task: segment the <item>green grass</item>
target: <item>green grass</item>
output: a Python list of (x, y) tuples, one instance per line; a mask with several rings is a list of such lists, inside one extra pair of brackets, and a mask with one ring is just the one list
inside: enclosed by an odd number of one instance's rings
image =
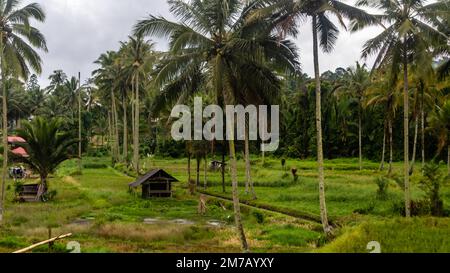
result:
[[(0, 229), (0, 252), (9, 252), (48, 238), (48, 228), (52, 227), (52, 234), (74, 233), (72, 240), (80, 242), (83, 252), (101, 253), (110, 252), (233, 252), (240, 251), (240, 244), (233, 225), (233, 210), (231, 202), (208, 199), (206, 215), (197, 214), (198, 197), (187, 195), (187, 159), (175, 159), (149, 158), (142, 160), (146, 169), (163, 168), (181, 181), (175, 184), (174, 198), (145, 200), (128, 192), (128, 184), (134, 179), (110, 167), (110, 158), (85, 158), (82, 163), (84, 167), (80, 175), (76, 160), (65, 162), (50, 180), (50, 187), (58, 192), (55, 200), (48, 203), (33, 203), (21, 204), (12, 202), (14, 195), (11, 186), (7, 192), (5, 223)], [(364, 171), (359, 171), (357, 159), (337, 159), (326, 162), (327, 203), (330, 217), (337, 228), (335, 241), (326, 241), (322, 234), (320, 223), (316, 164), (314, 160), (287, 160), (287, 171), (282, 169), (280, 159), (267, 158), (264, 167), (259, 158), (253, 157), (252, 162), (252, 174), (258, 199), (254, 202), (243, 192), (244, 164), (241, 159), (238, 164), (241, 200), (245, 203), (262, 209), (257, 209), (247, 206), (242, 206), (244, 226), (253, 252), (368, 252), (365, 248), (369, 241), (380, 240), (383, 250), (390, 252), (450, 252), (448, 231), (449, 219), (417, 218), (410, 220), (401, 219), (393, 210), (393, 204), (402, 201), (403, 193), (396, 183), (390, 182), (387, 200), (377, 200), (375, 178), (384, 174), (378, 171), (378, 162), (364, 162)], [(231, 198), (231, 182), (227, 173), (227, 193), (222, 193), (220, 172), (208, 172), (208, 192), (220, 196)], [(418, 172), (411, 178), (413, 199), (423, 199), (423, 193), (417, 186), (421, 177)], [(450, 190), (447, 186), (442, 189), (442, 195), (447, 210), (450, 203)], [(298, 168), (299, 180), (295, 183), (290, 172), (291, 168)], [(60, 242), (53, 252), (66, 252), (64, 242)], [(182, 225), (175, 223), (176, 218), (190, 221), (191, 225)], [(224, 224), (220, 227), (213, 227), (207, 223), (213, 220)], [(144, 224), (146, 218), (158, 219), (157, 224)], [(396, 163), (394, 167), (397, 174), (401, 173), (401, 163)], [(35, 252), (48, 252), (47, 247), (41, 247)], [(203, 186), (203, 163), (200, 180)], [(193, 161), (192, 178), (196, 175)], [(280, 213), (271, 213), (266, 210), (273, 210)]]
[(413, 218), (411, 219), (397, 218), (395, 219), (368, 221), (356, 227), (347, 229), (343, 235), (330, 244), (321, 249), (321, 252), (358, 253), (370, 252), (366, 248), (368, 243), (372, 241), (376, 241), (380, 243), (382, 253), (395, 253), (400, 252), (405, 253), (448, 253), (450, 249), (450, 219), (446, 218), (441, 219), (433, 218)]

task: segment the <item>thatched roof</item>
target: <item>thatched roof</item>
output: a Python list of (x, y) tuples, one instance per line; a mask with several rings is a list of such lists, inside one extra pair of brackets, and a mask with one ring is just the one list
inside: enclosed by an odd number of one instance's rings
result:
[(179, 182), (177, 179), (170, 175), (168, 173), (161, 169), (155, 169), (140, 177), (134, 182), (129, 184), (130, 187), (137, 187), (147, 182), (158, 181)]

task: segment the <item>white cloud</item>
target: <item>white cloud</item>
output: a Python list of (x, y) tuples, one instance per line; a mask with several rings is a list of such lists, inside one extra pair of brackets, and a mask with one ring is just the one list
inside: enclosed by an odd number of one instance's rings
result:
[[(43, 24), (37, 24), (48, 40), (49, 53), (43, 55), (44, 65), (44, 70), (39, 82), (44, 86), (48, 83), (47, 77), (56, 69), (63, 69), (69, 76), (76, 75), (80, 70), (84, 79), (90, 76), (91, 71), (95, 68), (94, 62), (100, 54), (108, 50), (114, 50), (118, 48), (120, 40), (126, 40), (137, 20), (143, 18), (149, 14), (162, 15), (171, 18), (166, 0), (37, 0), (27, 0), (23, 3), (38, 2), (43, 6), (47, 14), (47, 21)], [(352, 35), (343, 30), (336, 45), (335, 51), (330, 54), (320, 54), (321, 71), (332, 70), (338, 67), (345, 67), (353, 65), (360, 57), (360, 53), (364, 42), (380, 31), (376, 29), (370, 29)], [(301, 28), (301, 34), (296, 41), (300, 50), (302, 67), (305, 73), (313, 74), (312, 45), (311, 23), (306, 22)], [(156, 40), (158, 49), (163, 49), (167, 46), (165, 40)]]

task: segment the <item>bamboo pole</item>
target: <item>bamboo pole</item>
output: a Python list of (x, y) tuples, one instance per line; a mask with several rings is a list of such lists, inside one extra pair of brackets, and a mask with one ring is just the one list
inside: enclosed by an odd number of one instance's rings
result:
[(72, 233), (67, 233), (69, 234), (61, 235), (57, 237), (52, 238), (45, 241), (40, 242), (25, 248), (17, 251), (13, 252), (14, 254), (25, 253), (33, 249), (42, 245), (44, 245), (59, 240), (72, 236)]

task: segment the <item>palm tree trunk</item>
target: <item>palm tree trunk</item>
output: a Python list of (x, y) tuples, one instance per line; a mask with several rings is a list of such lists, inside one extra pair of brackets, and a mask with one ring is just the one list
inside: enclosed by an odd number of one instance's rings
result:
[[(1, 193), (0, 202), (0, 225), (2, 224), (3, 218), (4, 209), (5, 193), (6, 181), (7, 177), (8, 155), (8, 141), (7, 139), (8, 135), (7, 112), (7, 99), (6, 82), (5, 63), (4, 58), (2, 53), (0, 57), (1, 58), (0, 62), (2, 74), (2, 85), (3, 83), (2, 93), (3, 97), (2, 102), (2, 107), (3, 111), (2, 116), (2, 124), (3, 134), (2, 138), (3, 146), (3, 157), (2, 180)], [(2, 40), (2, 35), (0, 35), (0, 40)], [(1, 45), (0, 48), (4, 48)], [(0, 41), (0, 45), (2, 44)]]
[(388, 173), (389, 177), (392, 173), (393, 169), (392, 163), (393, 165), (393, 130), (392, 121), (390, 118), (388, 122), (389, 136), (389, 150), (390, 148), (389, 157), (389, 168)]
[(249, 137), (249, 133), (248, 118), (246, 118), (245, 140), (245, 158), (246, 178), (246, 194), (251, 193), (252, 197), (252, 199), (256, 200), (257, 199), (256, 194), (254, 190), (253, 183), (251, 175), (251, 165), (250, 158)]
[(139, 141), (140, 127), (140, 110), (139, 85), (139, 76), (137, 73), (136, 77), (135, 92), (136, 90), (135, 99), (135, 120), (134, 130), (135, 128), (134, 137), (134, 152), (133, 156), (134, 160), (134, 165), (136, 169), (136, 171), (139, 175), (140, 167), (140, 156), (139, 151), (140, 145)]
[(188, 185), (190, 184), (191, 180), (191, 154), (192, 153), (188, 152)]
[(123, 107), (123, 161), (126, 163), (128, 163), (128, 129), (127, 110), (127, 105), (126, 94), (123, 94), (123, 102), (122, 100)]
[(207, 160), (207, 153), (205, 153), (204, 156), (204, 190), (208, 189), (207, 188), (207, 165), (208, 167)]
[(114, 138), (113, 136), (114, 153), (113, 158), (114, 156), (114, 161), (117, 162), (119, 161), (119, 137), (118, 118), (117, 107), (116, 105), (114, 92), (111, 88), (111, 93), (112, 113), (112, 126), (113, 132)]
[(199, 156), (196, 156), (196, 183), (197, 187), (201, 186), (200, 185), (200, 160)]
[(417, 147), (418, 135), (419, 120), (419, 116), (417, 115), (415, 119), (415, 126), (414, 141), (412, 158), (411, 160), (409, 174), (412, 175), (414, 171), (414, 167), (416, 156)]
[[(246, 252), (248, 252), (249, 248), (244, 231), (242, 223), (240, 208), (240, 205), (238, 189), (237, 166), (237, 165), (234, 140), (229, 140), (230, 158), (231, 169), (232, 185), (232, 192), (234, 209), (235, 217), (235, 222), (240, 240), (242, 245), (242, 249)], [(227, 126), (232, 126), (231, 124)]]
[[(263, 148), (262, 153), (262, 165), (264, 168), (265, 162), (265, 152)], [(263, 125), (262, 125), (265, 130), (266, 124), (265, 126), (265, 121), (263, 121)], [(262, 144), (264, 144), (264, 141), (262, 141)]]
[(408, 74), (408, 70), (407, 49), (405, 43), (403, 55), (404, 85), (404, 171), (405, 205), (405, 214), (407, 218), (411, 216), (410, 208), (411, 204), (409, 176), (409, 97)]
[(382, 157), (380, 166), (379, 170), (382, 171), (384, 170), (385, 159), (386, 145), (386, 121), (385, 123), (383, 137), (382, 153)]
[(326, 203), (325, 194), (324, 160), (323, 156), (322, 131), (322, 124), (321, 101), (321, 87), (318, 48), (317, 17), (313, 15), (313, 21), (312, 25), (313, 33), (313, 44), (314, 66), (315, 73), (316, 111), (316, 123), (317, 145), (318, 172), (319, 186), (319, 193), (320, 205), (321, 219), (323, 227), (324, 232), (328, 235), (331, 231), (331, 227), (329, 226)]
[(221, 167), (222, 185), (222, 189), (223, 193), (226, 193), (225, 176), (225, 162), (226, 150), (225, 152), (226, 142), (224, 141), (222, 141), (222, 162)]
[(113, 137), (113, 131), (112, 124), (111, 111), (108, 110), (108, 114), (107, 112), (108, 118), (108, 143), (110, 147), (111, 155), (113, 159), (113, 165), (114, 163), (114, 150), (112, 141)]
[(363, 167), (362, 164), (362, 121), (361, 100), (359, 100), (358, 109), (358, 132), (359, 150), (359, 165), (360, 171), (361, 171)]
[(135, 126), (135, 88), (134, 75), (131, 80), (131, 119), (132, 135), (131, 139), (133, 143), (132, 148), (133, 146), (133, 155), (132, 164), (134, 169), (137, 170), (135, 169), (134, 160), (134, 148), (135, 148), (134, 144)]
[(81, 103), (81, 74), (79, 71), (78, 76), (78, 128), (78, 158), (78, 165), (79, 173), (81, 176), (82, 168), (82, 132), (81, 113), (81, 108), (82, 110)]
[(421, 111), (421, 146), (422, 164), (422, 173), (425, 166), (425, 116), (424, 109), (423, 96), (422, 94)]
[(115, 149), (115, 153), (116, 161), (118, 161), (119, 160), (120, 148), (119, 125), (118, 127), (119, 118), (116, 101), (116, 99), (113, 91), (112, 90), (112, 94), (113, 114), (113, 127), (115, 131), (114, 133), (115, 135), (114, 141)]

